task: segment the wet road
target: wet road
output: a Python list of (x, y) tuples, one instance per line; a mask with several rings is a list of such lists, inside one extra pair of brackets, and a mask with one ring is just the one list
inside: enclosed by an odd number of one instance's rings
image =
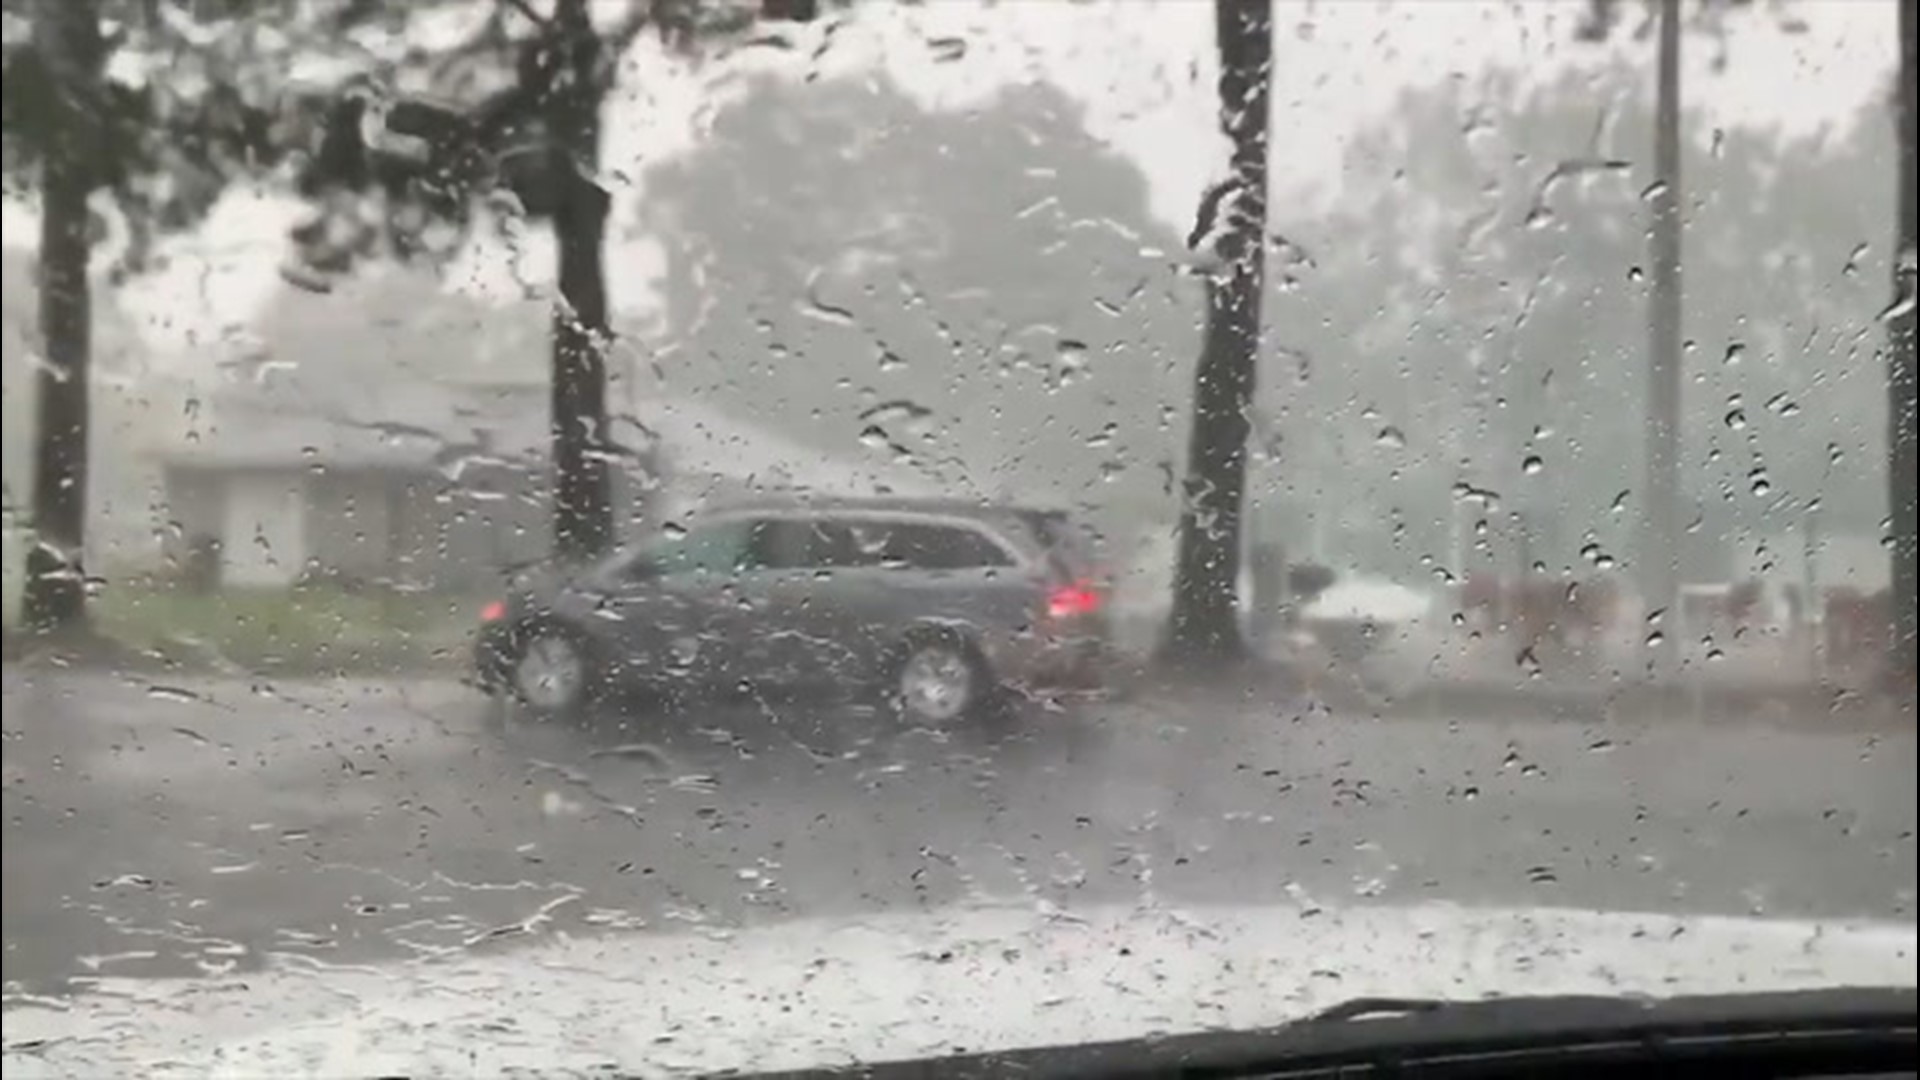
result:
[[(554, 934), (729, 926), (807, 915), (908, 909), (1013, 897), (1064, 907), (1150, 896), (1167, 902), (1271, 902), (1301, 909), (1374, 901), (1448, 900), (1649, 910), (1914, 919), (1914, 737), (1753, 728), (1377, 720), (1220, 698), (1027, 709), (1002, 734), (903, 732), (875, 714), (824, 704), (728, 701), (673, 715), (601, 714), (596, 731), (492, 722), (488, 704), (453, 683), (147, 684), (98, 674), (9, 671), (5, 678), (4, 976), (10, 991), (53, 992), (92, 975), (178, 975), (250, 967), (282, 953), (342, 962), (418, 955)], [(643, 739), (665, 753), (662, 761), (626, 746)]]

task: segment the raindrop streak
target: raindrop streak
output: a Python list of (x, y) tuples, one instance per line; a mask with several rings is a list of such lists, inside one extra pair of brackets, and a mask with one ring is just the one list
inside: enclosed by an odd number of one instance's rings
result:
[(147, 696), (152, 699), (179, 703), (195, 703), (205, 700), (202, 696), (184, 688), (156, 684), (147, 687)]
[(864, 422), (883, 423), (897, 420), (918, 421), (932, 416), (932, 410), (913, 401), (904, 399), (896, 399), (877, 404), (859, 414), (859, 419)]
[(944, 63), (956, 61), (964, 57), (967, 51), (967, 44), (964, 38), (949, 36), (928, 39), (927, 44), (935, 63)]

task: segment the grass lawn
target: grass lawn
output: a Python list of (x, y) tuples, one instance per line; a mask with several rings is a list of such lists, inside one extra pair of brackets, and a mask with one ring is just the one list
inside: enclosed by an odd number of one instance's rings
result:
[[(189, 664), (231, 664), (252, 670), (304, 672), (461, 669), (484, 597), (381, 589), (348, 590), (334, 585), (306, 585), (287, 588), (223, 588), (201, 593), (146, 576), (112, 574), (92, 597), (91, 613), (95, 631), (129, 648)], [(10, 634), (17, 622), (27, 533), (8, 525), (0, 555), (0, 622)]]
[(250, 669), (319, 671), (418, 668), (461, 665), (480, 601), (437, 593), (401, 593), (384, 590), (346, 591), (332, 586), (304, 586), (282, 589), (222, 589), (200, 594), (165, 584), (110, 583), (99, 591), (92, 610), (98, 631), (133, 648), (154, 650), (175, 659), (227, 661)]

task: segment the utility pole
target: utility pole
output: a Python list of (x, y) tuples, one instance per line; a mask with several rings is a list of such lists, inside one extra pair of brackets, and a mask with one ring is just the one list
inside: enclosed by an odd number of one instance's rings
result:
[(1659, 0), (1659, 11), (1654, 184), (1648, 199), (1653, 209), (1651, 236), (1652, 288), (1649, 318), (1649, 361), (1645, 458), (1645, 495), (1637, 557), (1649, 614), (1662, 613), (1649, 658), (1651, 674), (1661, 680), (1674, 674), (1677, 651), (1677, 592), (1680, 558), (1677, 519), (1679, 496), (1678, 459), (1682, 385), (1682, 220), (1680, 118), (1680, 0)]

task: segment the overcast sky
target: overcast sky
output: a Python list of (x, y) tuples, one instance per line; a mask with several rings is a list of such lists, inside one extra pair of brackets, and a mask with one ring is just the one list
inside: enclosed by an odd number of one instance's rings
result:
[[(1215, 130), (1211, 6), (1206, 0), (1018, 0), (996, 3), (938, 0), (917, 8), (868, 3), (838, 26), (815, 24), (795, 50), (755, 48), (701, 61), (666, 56), (649, 37), (630, 54), (605, 127), (604, 165), (609, 178), (628, 189), (617, 205), (608, 259), (616, 307), (632, 315), (647, 314), (663, 261), (658, 244), (636, 226), (646, 164), (689, 152), (715, 110), (744, 91), (744, 75), (767, 70), (796, 78), (885, 74), (931, 109), (972, 108), (1010, 84), (1048, 79), (1085, 106), (1089, 130), (1139, 167), (1148, 178), (1152, 212), (1184, 234), (1199, 192), (1224, 164), (1225, 145)], [(1572, 41), (1584, 1), (1494, 0), (1277, 0), (1272, 168), (1275, 197), (1296, 206), (1339, 198), (1343, 149), (1348, 136), (1387, 110), (1403, 87), (1477, 74), (1493, 64), (1523, 67), (1539, 82), (1570, 66), (1601, 63), (1602, 51)], [(1729, 21), (1724, 71), (1710, 69), (1717, 46), (1708, 38), (1689, 38), (1687, 100), (1725, 125), (1776, 126), (1796, 134), (1851, 120), (1861, 104), (1884, 91), (1896, 61), (1893, 0), (1760, 0), (1758, 13)], [(229, 193), (202, 230), (168, 241), (169, 267), (125, 287), (121, 305), (145, 327), (162, 367), (192, 366), (188, 356), (244, 328), (276, 291), (287, 226), (304, 211), (281, 193), (242, 187)], [(515, 243), (475, 245), (446, 275), (448, 287), (484, 295), (551, 278), (551, 243), (537, 230)], [(5, 207), (5, 236), (11, 245), (34, 237), (33, 209), (11, 199)], [(1650, 46), (1625, 35), (1612, 48), (1651, 68)], [(1804, 25), (1797, 35), (1782, 30), (1786, 17)]]

